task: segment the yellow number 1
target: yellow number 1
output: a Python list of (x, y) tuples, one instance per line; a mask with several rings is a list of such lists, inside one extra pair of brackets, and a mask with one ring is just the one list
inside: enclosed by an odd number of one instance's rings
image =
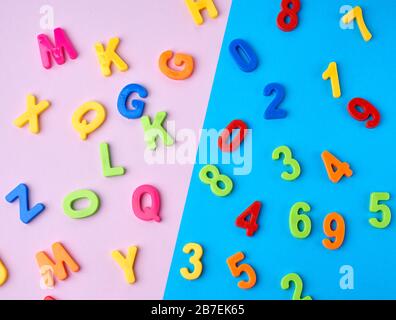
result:
[(331, 62), (328, 66), (328, 67), (324, 72), (322, 75), (323, 80), (328, 80), (330, 77), (333, 96), (334, 98), (338, 98), (341, 96), (341, 92), (339, 80), (338, 71), (336, 62)]
[(357, 6), (351, 10), (346, 14), (342, 17), (342, 21), (345, 25), (350, 23), (355, 19), (356, 19), (358, 26), (363, 38), (366, 42), (369, 41), (372, 37), (372, 35), (368, 29), (364, 21), (362, 9), (360, 6)]

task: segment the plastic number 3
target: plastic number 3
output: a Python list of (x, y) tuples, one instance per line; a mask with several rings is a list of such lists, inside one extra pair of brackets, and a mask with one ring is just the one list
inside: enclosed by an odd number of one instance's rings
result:
[(377, 218), (371, 218), (370, 217), (369, 222), (373, 227), (382, 229), (387, 227), (390, 224), (391, 220), (391, 212), (390, 207), (384, 204), (380, 204), (379, 201), (386, 201), (390, 199), (390, 193), (386, 192), (372, 192), (370, 198), (370, 204), (369, 208), (370, 212), (376, 213), (377, 212), (382, 212), (382, 219), (380, 220)]
[(290, 273), (283, 277), (281, 281), (281, 287), (284, 291), (290, 288), (290, 283), (293, 282), (295, 286), (295, 289), (292, 298), (292, 300), (312, 300), (312, 296), (307, 296), (303, 298), (301, 297), (303, 289), (303, 283), (301, 278), (298, 274), (294, 273)]
[(256, 283), (256, 274), (254, 270), (250, 265), (245, 263), (244, 264), (236, 265), (240, 262), (245, 258), (244, 254), (242, 252), (238, 252), (232, 256), (227, 259), (227, 264), (230, 270), (232, 275), (235, 277), (239, 277), (242, 273), (246, 273), (248, 277), (248, 281), (239, 281), (238, 283), (238, 287), (242, 289), (249, 289), (253, 287)]
[(282, 179), (289, 181), (292, 181), (296, 179), (300, 176), (301, 170), (300, 166), (297, 160), (293, 159), (292, 154), (292, 153), (289, 147), (285, 146), (280, 146), (273, 151), (272, 155), (272, 159), (275, 160), (279, 160), (282, 153), (284, 155), (283, 164), (287, 166), (291, 166), (292, 170), (292, 172), (291, 173), (287, 172), (283, 172), (281, 175)]
[(189, 271), (188, 268), (184, 267), (180, 269), (180, 272), (183, 277), (184, 278), (188, 280), (194, 280), (199, 278), (202, 272), (203, 268), (203, 266), (201, 260), (203, 253), (203, 251), (202, 246), (196, 243), (187, 243), (183, 248), (183, 252), (187, 254), (194, 250), (194, 254), (190, 257), (189, 261), (193, 266), (194, 268), (192, 272)]
[[(217, 196), (221, 197), (226, 196), (231, 193), (233, 187), (233, 183), (231, 179), (227, 176), (220, 173), (216, 166), (212, 165), (207, 165), (202, 168), (199, 174), (199, 179), (204, 183), (210, 185), (211, 191)], [(219, 186), (219, 182), (222, 182), (223, 186)]]

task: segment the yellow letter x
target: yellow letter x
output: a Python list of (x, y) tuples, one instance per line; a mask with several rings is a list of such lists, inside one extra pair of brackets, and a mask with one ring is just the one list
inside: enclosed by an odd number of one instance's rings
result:
[(32, 95), (28, 95), (27, 100), (27, 111), (17, 118), (14, 122), (15, 125), (20, 128), (24, 126), (29, 122), (29, 128), (32, 133), (36, 134), (40, 132), (39, 121), (39, 115), (44, 111), (50, 106), (50, 102), (45, 100), (41, 101), (36, 105), (36, 97)]

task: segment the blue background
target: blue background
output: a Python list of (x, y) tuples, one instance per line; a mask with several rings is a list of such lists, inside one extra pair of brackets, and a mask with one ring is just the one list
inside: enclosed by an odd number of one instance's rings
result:
[[(290, 299), (294, 290), (281, 290), (280, 279), (291, 271), (300, 274), (304, 283), (303, 295), (310, 295), (315, 299), (396, 299), (396, 224), (393, 220), (387, 229), (375, 229), (368, 222), (369, 217), (377, 216), (368, 211), (370, 193), (384, 191), (396, 195), (395, 144), (396, 93), (394, 89), (396, 77), (394, 17), (396, 2), (392, 0), (351, 1), (339, 0), (303, 0), (297, 29), (289, 33), (282, 32), (276, 25), (276, 18), (280, 10), (280, 0), (234, 0), (224, 40), (204, 127), (222, 129), (233, 119), (242, 119), (252, 128), (253, 150), (253, 171), (247, 176), (233, 176), (233, 165), (219, 165), (220, 171), (232, 177), (235, 188), (229, 197), (221, 198), (212, 194), (208, 185), (203, 184), (197, 176), (203, 164), (195, 165), (165, 294), (165, 299)], [(302, 240), (291, 237), (288, 225), (289, 212), (292, 205), (299, 201), (307, 201), (311, 206), (312, 232), (308, 238)], [(237, 288), (238, 278), (232, 277), (225, 259), (239, 251), (245, 252), (246, 260), (256, 269), (257, 285), (248, 291)], [(335, 211), (343, 215), (346, 223), (345, 241), (340, 249), (333, 251), (324, 248), (322, 224), (325, 215)], [(370, 130), (350, 116), (345, 108), (353, 97), (362, 97), (374, 104), (381, 112), (382, 120), (378, 127)], [(249, 42), (259, 56), (259, 67), (253, 73), (244, 73), (237, 66), (228, 52), (228, 44), (236, 38), (241, 38)], [(263, 90), (269, 82), (279, 82), (286, 87), (286, 98), (281, 106), (288, 111), (288, 117), (280, 120), (264, 120), (263, 113), (273, 97), (264, 97)], [(346, 4), (362, 6), (366, 23), (373, 36), (369, 43), (364, 41), (356, 24), (354, 30), (340, 29), (340, 7)], [(187, 242), (197, 242), (204, 247), (204, 272), (196, 281), (187, 281), (178, 273), (181, 267), (189, 266), (189, 256), (181, 251)], [(279, 175), (285, 168), (282, 163), (271, 159), (272, 150), (281, 145), (289, 146), (302, 168), (302, 175), (292, 183), (282, 180)], [(329, 181), (320, 154), (327, 149), (343, 161), (349, 162), (355, 174), (335, 185)], [(235, 227), (235, 218), (255, 200), (263, 201), (258, 230), (252, 239), (246, 236), (245, 230)], [(340, 99), (332, 99), (330, 81), (323, 81), (321, 75), (331, 61), (338, 63), (342, 94)], [(342, 276), (339, 272), (341, 265), (351, 265), (354, 269), (354, 290), (342, 290), (338, 282)], [(392, 199), (387, 203), (392, 208), (396, 202)]]

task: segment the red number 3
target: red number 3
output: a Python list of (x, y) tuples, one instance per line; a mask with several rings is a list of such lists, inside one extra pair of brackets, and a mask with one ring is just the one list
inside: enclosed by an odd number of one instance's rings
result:
[(282, 0), (281, 7), (282, 9), (277, 18), (277, 24), (279, 28), (283, 31), (288, 32), (294, 30), (297, 26), (299, 21), (298, 18), (297, 14), (300, 10), (301, 6), (300, 0)]
[(366, 127), (370, 129), (377, 127), (380, 121), (380, 114), (378, 110), (368, 101), (361, 98), (354, 98), (349, 102), (348, 107), (349, 112), (353, 118), (360, 121), (364, 121), (368, 120), (366, 123)]

